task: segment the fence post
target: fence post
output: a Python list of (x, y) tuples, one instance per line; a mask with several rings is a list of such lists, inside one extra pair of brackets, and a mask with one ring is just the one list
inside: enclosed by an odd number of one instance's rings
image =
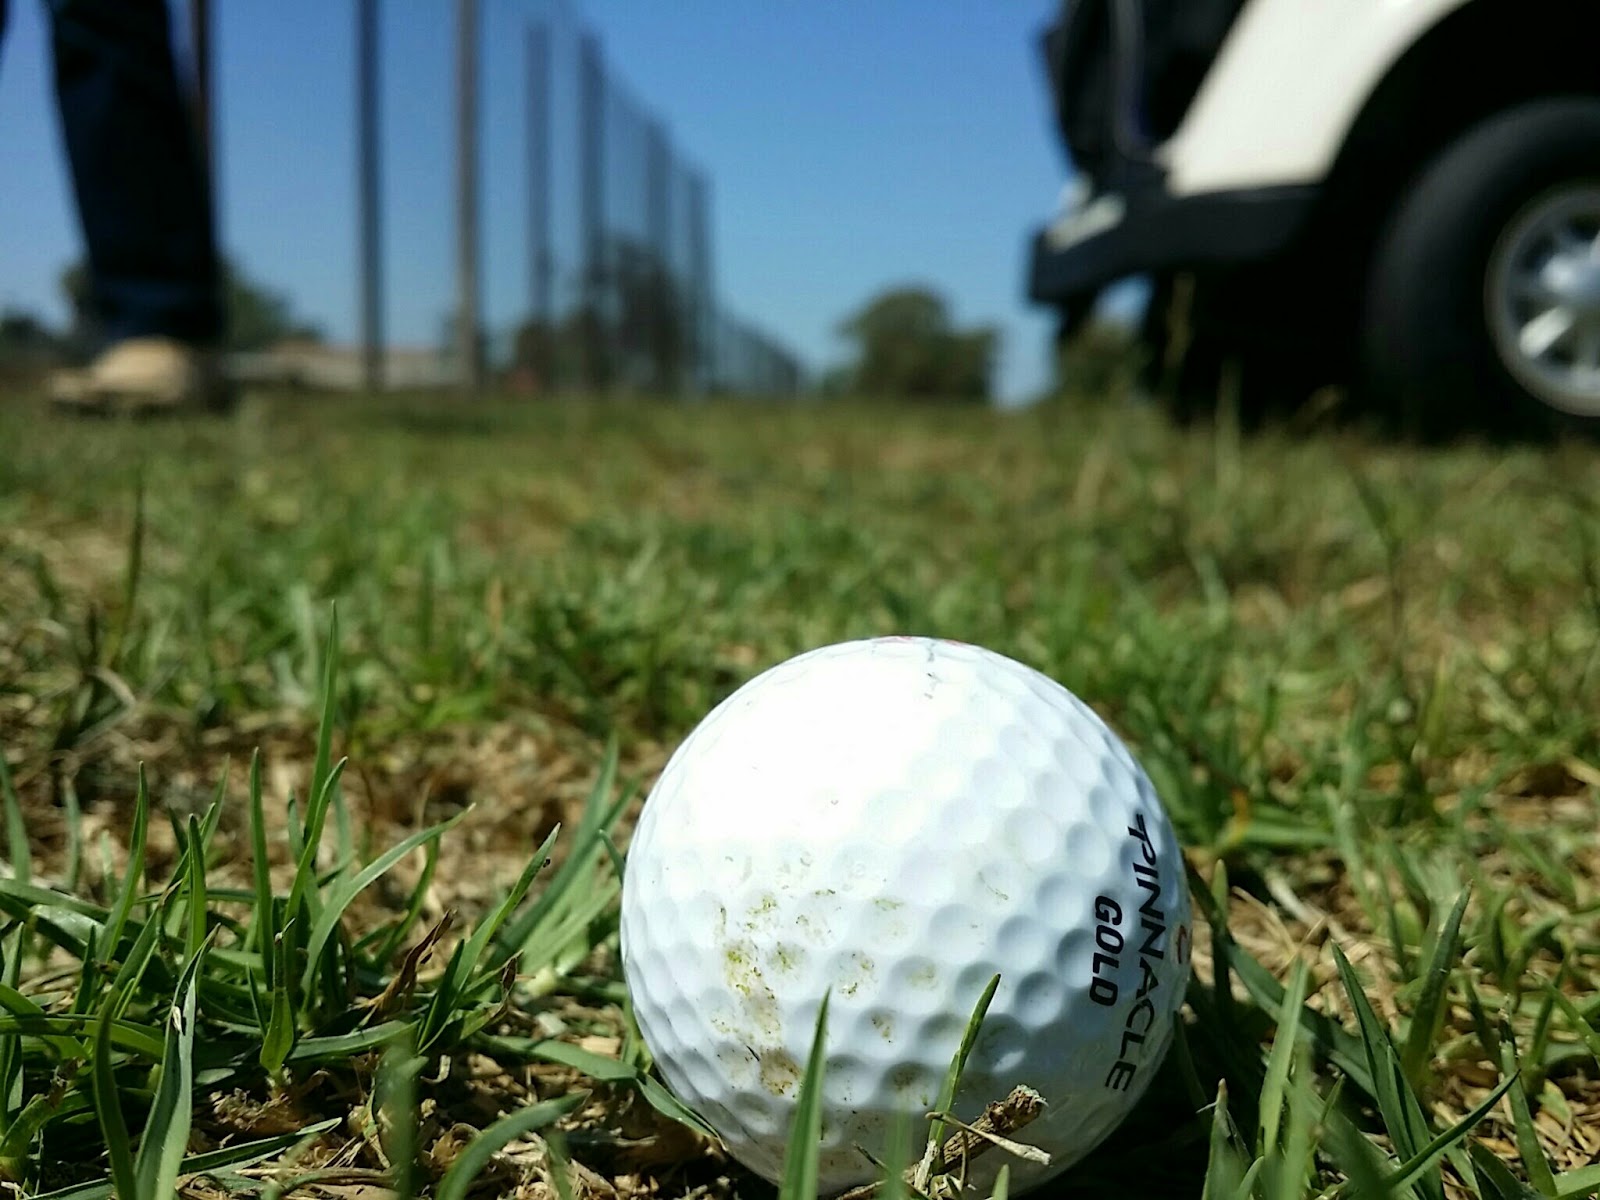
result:
[(360, 323), (363, 389), (371, 393), (384, 387), (384, 347), (379, 99), (379, 61), (377, 0), (356, 0), (358, 212)]
[(610, 348), (609, 325), (611, 316), (606, 305), (607, 268), (604, 223), (605, 199), (604, 170), (604, 100), (605, 84), (600, 41), (594, 33), (586, 31), (580, 36), (578, 113), (579, 127), (579, 222), (582, 241), (581, 332), (584, 368), (584, 386), (596, 392), (604, 389), (608, 381)]
[(457, 199), (456, 213), (458, 298), (455, 329), (463, 392), (472, 397), (481, 394), (483, 369), (479, 309), (478, 140), (478, 8), (476, 0), (457, 0), (456, 86), (457, 90), (456, 171)]

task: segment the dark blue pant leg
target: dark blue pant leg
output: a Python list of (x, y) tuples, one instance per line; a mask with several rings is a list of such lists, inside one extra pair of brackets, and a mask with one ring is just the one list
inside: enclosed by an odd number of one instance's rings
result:
[(48, 0), (60, 117), (87, 250), (91, 295), (108, 338), (161, 335), (199, 342), (215, 341), (222, 331), (221, 285), (209, 182), (192, 116), (176, 73), (166, 0)]

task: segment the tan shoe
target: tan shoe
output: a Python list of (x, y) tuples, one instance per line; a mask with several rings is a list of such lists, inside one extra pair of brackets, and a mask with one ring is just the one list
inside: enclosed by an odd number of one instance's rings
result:
[(52, 403), (67, 410), (112, 414), (143, 415), (225, 410), (231, 405), (231, 391), (214, 352), (166, 337), (139, 337), (116, 342), (84, 369), (58, 372), (51, 379)]

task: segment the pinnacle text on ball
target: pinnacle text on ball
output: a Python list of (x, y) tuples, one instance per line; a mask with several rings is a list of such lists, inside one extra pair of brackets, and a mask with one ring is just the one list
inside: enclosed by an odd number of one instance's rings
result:
[[(1141, 980), (1124, 1018), (1119, 1052), (1103, 1086), (1124, 1092), (1131, 1086), (1144, 1059), (1143, 1045), (1156, 1023), (1157, 1011), (1154, 995), (1161, 986), (1161, 977), (1154, 964), (1165, 960), (1166, 914), (1161, 905), (1163, 889), (1158, 859), (1142, 814), (1126, 830), (1135, 847), (1131, 868), (1135, 884), (1149, 893), (1137, 911), (1143, 938), (1136, 951)], [(1125, 948), (1140, 936), (1132, 929), (1126, 938), (1123, 931), (1124, 907), (1109, 896), (1099, 895), (1094, 906), (1096, 952), (1093, 956), (1089, 996), (1096, 1004), (1115, 1008), (1123, 991), (1115, 978)]]

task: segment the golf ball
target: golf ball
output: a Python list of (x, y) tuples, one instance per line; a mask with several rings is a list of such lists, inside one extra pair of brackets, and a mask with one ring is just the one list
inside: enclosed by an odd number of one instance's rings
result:
[(820, 1181), (825, 1193), (869, 1181), (879, 1174), (862, 1149), (881, 1159), (906, 1113), (919, 1123), (934, 1104), (974, 1007), (992, 975), (1002, 976), (963, 1075), (953, 1111), (968, 1122), (1022, 1084), (1045, 1099), (1043, 1114), (1014, 1136), (1051, 1154), (1048, 1168), (992, 1151), (973, 1161), (968, 1177), (983, 1181), (1009, 1160), (1019, 1187), (1042, 1181), (1080, 1158), (1116, 1126), (1148, 1086), (1169, 1044), (1188, 973), (1190, 908), (1181, 852), (1152, 785), (1126, 748), (1090, 708), (1053, 680), (1011, 659), (971, 645), (902, 636), (818, 648), (774, 667), (744, 685), (707, 716), (673, 755), (644, 806), (627, 858), (621, 916), (622, 960), (638, 1026), (668, 1085), (715, 1128), (735, 1158), (769, 1180), (779, 1176), (820, 1004), (828, 994)]

